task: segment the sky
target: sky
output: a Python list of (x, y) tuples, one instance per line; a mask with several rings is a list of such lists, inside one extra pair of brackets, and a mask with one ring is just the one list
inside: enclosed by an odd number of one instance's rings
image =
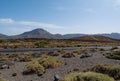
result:
[(0, 33), (8, 35), (15, 35), (20, 34), (26, 31), (29, 31), (38, 28), (42, 28), (54, 34), (58, 33), (62, 34), (75, 33), (94, 34), (108, 33), (112, 33), (115, 32), (120, 33), (120, 0), (0, 0)]

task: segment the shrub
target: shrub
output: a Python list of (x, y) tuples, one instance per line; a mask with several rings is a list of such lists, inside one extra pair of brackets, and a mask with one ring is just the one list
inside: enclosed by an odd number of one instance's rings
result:
[(73, 53), (82, 54), (87, 52), (87, 49), (82, 49), (84, 48), (80, 49), (77, 49), (72, 51)]
[(48, 52), (48, 55), (53, 56), (59, 56), (61, 54), (59, 52), (55, 51), (53, 52)]
[(103, 74), (90, 72), (85, 72), (87, 73), (72, 73), (60, 79), (59, 81), (114, 81), (114, 79), (108, 76)]
[(93, 71), (94, 72), (106, 74), (114, 78), (115, 79), (120, 79), (120, 66), (116, 66), (108, 65), (97, 65), (93, 67), (86, 70), (84, 71)]
[(67, 52), (64, 50), (57, 50), (56, 52), (60, 54), (65, 54)]
[(68, 52), (66, 53), (61, 57), (67, 58), (70, 58), (75, 57), (74, 53)]
[(19, 57), (18, 58), (20, 62), (27, 62), (32, 60), (32, 57), (24, 55)]
[(120, 60), (120, 49), (115, 49), (117, 50), (114, 50), (106, 54), (106, 57), (110, 59), (113, 59)]
[(36, 42), (34, 45), (39, 48), (40, 46), (40, 48), (43, 47), (47, 47), (45, 46), (49, 44), (49, 42), (45, 40), (41, 40), (41, 41)]
[(62, 63), (62, 61), (56, 59), (50, 56), (44, 55), (42, 56), (41, 57), (37, 59), (40, 65), (42, 65), (45, 69), (50, 68), (54, 68), (60, 66)]
[(46, 55), (43, 55), (39, 58), (35, 59), (30, 62), (26, 64), (24, 69), (23, 74), (31, 74), (35, 73), (39, 76), (43, 74), (44, 73), (46, 69), (50, 68), (54, 68), (60, 66), (62, 62), (61, 61)]
[(4, 79), (0, 77), (0, 81), (7, 81), (5, 80)]
[(18, 59), (15, 61), (26, 62), (33, 60), (32, 59), (32, 54), (10, 54), (8, 57), (12, 59), (15, 58), (13, 59)]
[(38, 63), (40, 62), (36, 61), (32, 61), (28, 63), (25, 65), (25, 67), (23, 73), (23, 74), (27, 75), (25, 74), (33, 74), (34, 73), (39, 74), (43, 74), (45, 70), (43, 66)]

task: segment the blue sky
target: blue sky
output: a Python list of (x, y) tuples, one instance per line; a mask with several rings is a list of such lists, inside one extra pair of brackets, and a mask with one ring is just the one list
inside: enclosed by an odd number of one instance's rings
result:
[(13, 35), (18, 34), (38, 28), (42, 28), (54, 34), (57, 33), (63, 34), (72, 33), (84, 33), (88, 34), (101, 33), (109, 33), (116, 32), (120, 33), (120, 0), (0, 0), (0, 33), (1, 33), (9, 35)]

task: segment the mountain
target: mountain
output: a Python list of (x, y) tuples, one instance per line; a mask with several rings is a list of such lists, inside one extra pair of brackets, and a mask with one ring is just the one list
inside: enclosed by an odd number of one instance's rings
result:
[[(1, 34), (0, 33), (0, 38), (3, 38), (1, 39), (6, 38), (12, 38), (10, 39), (19, 38), (47, 38), (52, 39), (50, 38), (59, 39), (68, 39), (78, 37), (89, 35), (91, 34), (67, 34), (63, 35), (59, 34), (54, 34), (50, 33), (47, 31), (43, 29), (39, 28), (37, 29), (33, 29), (35, 30), (25, 32), (21, 34), (13, 36), (9, 36)], [(113, 33), (109, 34), (93, 34), (96, 35), (103, 36), (111, 38), (118, 39), (120, 40), (120, 33)]]
[(66, 34), (62, 36), (64, 37), (62, 38), (67, 39), (75, 37), (85, 36), (87, 34)]
[(1, 34), (0, 35), (0, 39), (4, 39), (9, 38), (7, 35)]
[(112, 38), (116, 39), (120, 39), (120, 33), (113, 33), (109, 34), (97, 34), (100, 35)]
[(113, 39), (108, 37), (97, 35), (87, 35), (85, 36), (78, 37), (72, 38), (71, 39), (71, 40), (75, 40), (86, 41), (92, 41), (105, 42), (114, 42), (119, 41), (117, 39)]
[(50, 33), (43, 29), (39, 29), (41, 28), (37, 29), (31, 31), (25, 32), (19, 35), (11, 37), (14, 38), (54, 38), (54, 35)]

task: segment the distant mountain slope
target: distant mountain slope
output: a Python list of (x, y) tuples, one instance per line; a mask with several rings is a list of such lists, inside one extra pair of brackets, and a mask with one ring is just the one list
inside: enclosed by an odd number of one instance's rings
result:
[[(0, 33), (0, 38), (4, 38), (2, 39), (7, 38), (14, 38), (12, 39), (17, 38), (48, 38), (61, 39), (68, 39), (78, 37), (89, 35), (91, 34), (67, 34), (63, 35), (59, 34), (52, 34), (45, 30), (40, 28), (37, 29), (35, 29), (31, 31), (25, 32), (21, 34), (13, 36), (9, 36), (1, 34)], [(120, 41), (120, 33), (112, 33), (110, 34), (93, 34), (96, 35), (103, 36), (112, 38), (117, 39), (119, 39)]]
[(75, 37), (85, 36), (87, 34), (66, 34), (62, 36), (64, 37), (62, 38), (67, 39)]
[(22, 33), (22, 34), (12, 37), (14, 38), (54, 38), (54, 35), (50, 33), (43, 29), (37, 29), (30, 31)]
[(88, 36), (84, 36), (72, 38), (71, 39), (75, 40), (88, 41), (93, 41), (106, 42), (114, 42), (118, 41), (118, 40), (107, 37), (103, 36), (95, 35), (86, 35)]
[(112, 38), (116, 39), (120, 39), (120, 33), (112, 33), (110, 34), (98, 34), (100, 35)]
[(0, 39), (4, 39), (9, 38), (7, 35), (1, 34), (0, 35)]

